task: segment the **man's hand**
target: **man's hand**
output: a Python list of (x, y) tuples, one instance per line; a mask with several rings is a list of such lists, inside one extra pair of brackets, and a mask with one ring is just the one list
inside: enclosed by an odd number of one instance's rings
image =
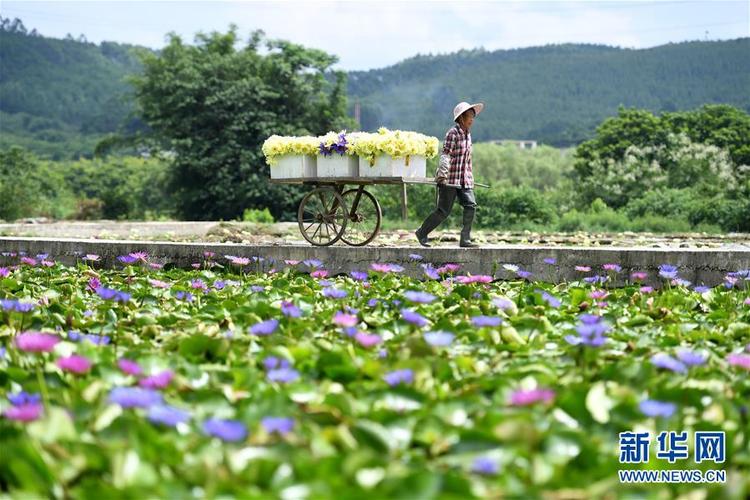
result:
[(440, 185), (444, 184), (447, 182), (447, 178), (442, 176), (440, 176), (436, 178), (436, 181), (439, 186)]

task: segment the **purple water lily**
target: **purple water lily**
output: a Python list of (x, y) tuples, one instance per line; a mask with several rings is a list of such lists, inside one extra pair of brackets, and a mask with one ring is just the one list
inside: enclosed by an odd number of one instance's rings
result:
[(668, 279), (672, 279), (677, 277), (677, 267), (673, 265), (667, 264), (663, 264), (659, 266), (659, 275), (663, 278)]
[(109, 396), (109, 401), (119, 405), (124, 408), (147, 408), (153, 405), (162, 403), (162, 394), (153, 389), (128, 387), (116, 387), (111, 390)]
[(6, 311), (12, 311), (24, 313), (29, 312), (37, 306), (31, 302), (24, 302), (14, 299), (0, 299), (0, 308)]
[(3, 416), (10, 420), (21, 422), (29, 422), (39, 419), (43, 411), (43, 406), (40, 401), (41, 397), (37, 393), (32, 394), (22, 391), (16, 394), (8, 394), (8, 399), (12, 406), (3, 411)]
[(537, 292), (541, 292), (542, 299), (546, 302), (552, 307), (555, 308), (559, 308), (561, 305), (561, 300), (555, 297), (549, 293), (545, 291), (540, 290), (536, 290)]
[(287, 359), (274, 356), (269, 356), (263, 359), (263, 364), (265, 369), (269, 370), (281, 368), (286, 368), (290, 367), (290, 363)]
[(190, 418), (190, 414), (186, 411), (182, 410), (178, 408), (166, 405), (154, 405), (149, 408), (147, 415), (147, 419), (153, 423), (165, 425), (170, 427), (174, 427), (181, 423), (187, 422)]
[(289, 301), (282, 301), (281, 306), (281, 311), (284, 316), (289, 317), (297, 318), (301, 316), (302, 312), (299, 308)]
[(423, 327), (427, 325), (428, 321), (422, 316), (418, 313), (414, 311), (407, 309), (401, 309), (402, 318), (406, 321), (419, 327)]
[(677, 357), (684, 365), (689, 366), (699, 366), (705, 364), (707, 360), (707, 356), (705, 355), (686, 348), (682, 348), (677, 351)]
[(426, 292), (410, 290), (404, 293), (404, 297), (411, 302), (424, 304), (433, 302), (436, 298), (436, 296)]
[(433, 331), (427, 332), (423, 335), (425, 341), (430, 345), (436, 347), (443, 347), (448, 346), (454, 341), (455, 335), (449, 332), (443, 331)]
[(390, 386), (395, 386), (401, 384), (408, 384), (413, 382), (414, 374), (411, 369), (402, 369), (398, 370), (395, 370), (387, 373), (383, 376), (383, 380)]
[(640, 411), (645, 415), (649, 417), (662, 417), (667, 418), (673, 415), (677, 408), (675, 404), (668, 402), (646, 399), (639, 404)]
[(687, 368), (684, 363), (664, 353), (657, 353), (651, 357), (651, 363), (656, 367), (672, 371), (678, 373), (683, 373), (687, 372)]
[(606, 342), (606, 334), (610, 331), (611, 327), (602, 321), (602, 316), (587, 314), (583, 314), (579, 316), (580, 324), (576, 326), (576, 331), (579, 336), (571, 335), (565, 335), (564, 340), (572, 345), (585, 345), (591, 347), (599, 347)]
[(101, 286), (95, 290), (98, 296), (105, 300), (110, 300), (116, 302), (126, 303), (130, 300), (131, 296), (129, 293), (120, 291), (114, 289), (106, 288)]
[(264, 321), (260, 322), (250, 327), (250, 333), (254, 335), (264, 336), (274, 333), (278, 326), (280, 322), (276, 319), (271, 319)]
[(294, 381), (299, 378), (299, 373), (295, 369), (287, 367), (282, 368), (274, 369), (267, 371), (267, 377), (269, 381), (283, 383), (289, 383)]
[(433, 265), (428, 263), (426, 264), (421, 264), (421, 266), (426, 276), (431, 279), (436, 280), (440, 279), (440, 275), (437, 270), (432, 266)]
[(137, 258), (132, 256), (133, 255), (121, 255), (123, 256), (118, 256), (117, 259), (121, 262), (125, 264), (132, 264), (138, 261), (138, 259)]
[(596, 284), (594, 283), (602, 284), (606, 283), (609, 279), (610, 278), (606, 276), (596, 275), (594, 276), (586, 277), (582, 280), (587, 283)]
[(322, 261), (321, 261), (317, 259), (307, 259), (302, 262), (305, 266), (314, 268), (322, 266)]
[(292, 431), (295, 425), (294, 419), (287, 417), (274, 417), (268, 416), (261, 419), (261, 424), (266, 432), (270, 434), (274, 432), (283, 435), (287, 434)]
[(354, 280), (359, 281), (363, 281), (367, 279), (368, 275), (366, 272), (358, 271), (352, 271), (351, 270), (350, 275)]
[(474, 473), (484, 475), (496, 475), (499, 471), (499, 467), (496, 461), (488, 457), (477, 457), (472, 464), (471, 471)]
[(247, 431), (245, 426), (242, 422), (235, 420), (227, 420), (212, 418), (205, 421), (203, 425), (203, 430), (207, 435), (220, 438), (224, 441), (231, 442), (243, 441), (247, 435)]
[(340, 299), (344, 298), (348, 296), (348, 292), (345, 290), (334, 288), (336, 287), (331, 287), (333, 286), (324, 288), (322, 292), (323, 296), (327, 298)]
[(609, 271), (613, 271), (617, 273), (621, 272), (622, 269), (620, 265), (613, 263), (602, 264), (602, 269)]
[(499, 309), (504, 311), (513, 309), (515, 307), (515, 303), (511, 300), (507, 298), (503, 297), (497, 297), (492, 300), (492, 304)]
[(500, 317), (479, 315), (471, 318), (472, 324), (475, 327), (494, 327), (498, 326), (502, 323), (502, 319)]
[(26, 404), (35, 404), (40, 402), (41, 398), (40, 394), (36, 393), (28, 393), (24, 391), (20, 391), (19, 393), (13, 394), (8, 394), (7, 397), (10, 403), (14, 406), (18, 406)]
[(194, 299), (194, 297), (192, 293), (183, 291), (178, 291), (174, 293), (177, 300), (184, 300), (185, 302), (192, 303)]

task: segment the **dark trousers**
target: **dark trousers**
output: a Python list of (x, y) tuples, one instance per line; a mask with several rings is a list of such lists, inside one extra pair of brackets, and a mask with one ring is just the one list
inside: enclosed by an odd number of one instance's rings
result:
[(425, 237), (448, 217), (457, 197), (460, 204), (463, 208), (463, 224), (461, 234), (461, 242), (466, 242), (470, 241), (470, 234), (476, 208), (476, 203), (473, 189), (467, 189), (438, 185), (438, 197), (436, 209), (430, 214), (417, 231), (421, 237)]

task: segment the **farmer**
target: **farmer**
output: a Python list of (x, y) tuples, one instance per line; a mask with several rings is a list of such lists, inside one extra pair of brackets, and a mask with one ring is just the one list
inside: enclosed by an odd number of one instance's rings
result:
[(482, 103), (472, 104), (461, 102), (453, 109), (453, 117), (456, 125), (448, 130), (445, 137), (444, 145), (436, 175), (438, 194), (437, 207), (427, 218), (415, 233), (420, 245), (430, 247), (428, 234), (447, 218), (451, 211), (456, 197), (463, 208), (463, 224), (459, 243), (460, 247), (472, 248), (480, 246), (471, 242), (470, 235), (476, 207), (476, 203), (473, 189), (474, 185), (472, 170), (472, 144), (470, 132), (475, 116), (481, 112), (484, 106)]

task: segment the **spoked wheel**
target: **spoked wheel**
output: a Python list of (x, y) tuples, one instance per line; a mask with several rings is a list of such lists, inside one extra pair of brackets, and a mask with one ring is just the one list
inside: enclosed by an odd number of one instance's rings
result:
[(301, 233), (306, 240), (312, 244), (318, 246), (332, 245), (342, 237), (347, 224), (347, 216), (348, 208), (341, 194), (330, 187), (318, 187), (303, 197), (298, 210), (298, 222)]
[(381, 208), (375, 197), (361, 186), (357, 189), (352, 189), (345, 191), (342, 195), (346, 204), (349, 208), (347, 214), (348, 222), (341, 240), (350, 245), (355, 246), (362, 246), (367, 244), (373, 240), (377, 235), (380, 228), (382, 216)]

